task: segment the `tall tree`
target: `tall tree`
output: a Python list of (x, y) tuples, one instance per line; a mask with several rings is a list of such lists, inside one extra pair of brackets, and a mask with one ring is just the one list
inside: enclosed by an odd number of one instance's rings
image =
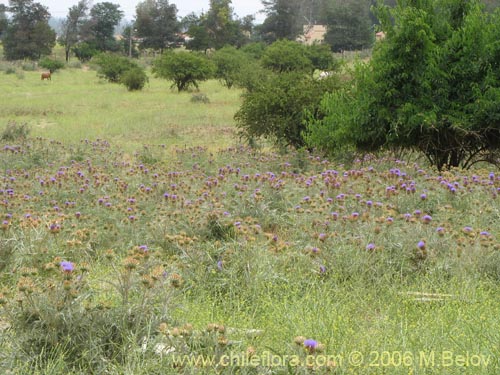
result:
[(188, 33), (193, 39), (188, 45), (189, 48), (198, 50), (219, 49), (226, 45), (241, 46), (248, 38), (243, 34), (248, 28), (249, 17), (240, 20), (235, 17), (231, 5), (231, 0), (210, 0), (210, 7), (207, 13), (203, 14), (197, 18), (190, 15)]
[(1, 41), (2, 37), (3, 34), (7, 28), (8, 24), (8, 20), (6, 14), (7, 8), (4, 4), (0, 4), (0, 39)]
[(31, 0), (10, 0), (9, 12), (12, 13), (12, 19), (7, 28), (5, 34), (3, 41), (5, 58), (9, 60), (22, 59), (39, 59), (42, 55), (46, 55), (50, 54), (55, 42), (56, 35), (55, 31), (51, 29), (48, 23), (50, 16), (47, 8), (39, 3), (36, 3)]
[(500, 29), (499, 11), (493, 17), (483, 12), (478, 0), (400, 0), (395, 8), (379, 7), (378, 12), (382, 28), (387, 35), (384, 41), (376, 44), (371, 60), (365, 64), (360, 64), (354, 74), (354, 80), (341, 91), (326, 95), (322, 103), (322, 117), (310, 121), (306, 138), (310, 146), (331, 151), (353, 146), (361, 150), (370, 152), (381, 149), (412, 149), (420, 151), (438, 170), (460, 166), (466, 168), (479, 161), (498, 163), (500, 152), (500, 50), (498, 39)]
[(270, 43), (280, 39), (286, 39), (293, 40), (302, 32), (303, 28), (302, 26), (306, 21), (301, 18), (301, 0), (262, 0), (266, 17), (263, 23), (259, 28), (259, 32), (263, 40)]
[(62, 34), (61, 41), (65, 48), (65, 55), (66, 61), (69, 61), (70, 53), (72, 47), (78, 43), (81, 39), (81, 35), (82, 27), (86, 21), (87, 13), (89, 6), (89, 0), (80, 0), (77, 5), (70, 7), (68, 14), (62, 25)]
[(177, 18), (177, 8), (175, 4), (169, 4), (169, 0), (145, 0), (136, 6), (136, 17), (134, 25), (136, 30), (135, 35), (141, 38), (141, 48), (150, 48), (157, 49), (162, 51), (172, 45), (178, 39), (177, 34), (180, 28)]
[(345, 50), (357, 50), (370, 47), (373, 43), (374, 36), (373, 23), (370, 17), (370, 8), (371, 0), (335, 0), (330, 2), (327, 8), (325, 20), (328, 27), (325, 37), (325, 42), (329, 44), (334, 51)]
[(123, 17), (123, 13), (120, 9), (120, 5), (107, 2), (103, 2), (94, 5), (90, 11), (90, 18), (88, 28), (91, 35), (90, 40), (98, 50), (105, 51), (118, 49), (119, 47), (114, 37), (114, 31), (117, 26)]

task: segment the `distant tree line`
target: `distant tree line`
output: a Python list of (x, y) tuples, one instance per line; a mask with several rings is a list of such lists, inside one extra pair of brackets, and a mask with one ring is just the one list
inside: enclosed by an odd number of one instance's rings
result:
[[(161, 52), (184, 43), (188, 49), (199, 51), (216, 50), (228, 45), (239, 48), (250, 42), (262, 42), (269, 44), (281, 39), (294, 40), (303, 33), (305, 25), (322, 24), (327, 26), (325, 42), (333, 51), (356, 50), (372, 47), (374, 40), (375, 27), (379, 21), (372, 11), (378, 0), (262, 0), (263, 12), (266, 16), (262, 24), (255, 26), (253, 14), (240, 18), (234, 14), (231, 0), (210, 0), (208, 11), (199, 14), (191, 13), (180, 20), (176, 5), (166, 0), (144, 0), (138, 3), (134, 20), (126, 27), (120, 41), (115, 36), (115, 31), (123, 17), (123, 12), (118, 4), (107, 2), (96, 3), (91, 7), (91, 0), (80, 0), (77, 5), (70, 7), (62, 25), (59, 41), (65, 48), (66, 61), (73, 54), (84, 62), (99, 52), (112, 51), (131, 56), (137, 54), (136, 47), (155, 50)], [(47, 8), (33, 0), (9, 0), (9, 6), (0, 5), (0, 37), (3, 41), (6, 59), (37, 59), (50, 53), (56, 41), (55, 33), (48, 24), (50, 16)], [(487, 11), (492, 11), (500, 5), (500, 0), (481, 0)], [(384, 4), (393, 8), (399, 0), (384, 0)]]

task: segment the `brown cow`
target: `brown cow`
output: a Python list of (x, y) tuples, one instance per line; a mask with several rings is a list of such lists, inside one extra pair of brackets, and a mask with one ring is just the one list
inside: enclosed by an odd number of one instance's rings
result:
[(51, 72), (49, 71), (50, 72), (42, 73), (41, 76), (41, 80), (46, 80), (44, 79), (51, 80)]

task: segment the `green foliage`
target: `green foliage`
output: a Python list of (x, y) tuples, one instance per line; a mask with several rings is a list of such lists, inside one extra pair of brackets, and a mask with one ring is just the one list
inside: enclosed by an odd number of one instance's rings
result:
[(370, 6), (374, 2), (370, 0), (336, 0), (329, 3), (325, 17), (325, 22), (327, 26), (327, 32), (325, 36), (325, 43), (329, 45), (333, 51), (354, 50), (359, 50), (368, 48), (372, 46), (374, 39), (374, 32), (371, 18), (370, 17)]
[(62, 34), (60, 40), (65, 49), (65, 59), (67, 63), (70, 57), (70, 52), (74, 45), (81, 41), (85, 23), (87, 20), (87, 13), (89, 6), (89, 0), (80, 0), (77, 5), (73, 5), (69, 10), (66, 18), (62, 24)]
[(86, 42), (82, 42), (72, 47), (72, 50), (75, 55), (80, 62), (87, 62), (91, 60), (93, 56), (97, 55), (99, 52), (93, 43)]
[(172, 87), (177, 87), (178, 92), (187, 90), (192, 86), (198, 89), (199, 82), (207, 80), (213, 76), (214, 66), (205, 55), (192, 52), (182, 51), (176, 52), (170, 51), (157, 58), (153, 63), (153, 71), (158, 77), (173, 81)]
[(0, 139), (4, 141), (22, 141), (26, 140), (31, 130), (29, 126), (25, 123), (20, 124), (14, 121), (8, 123), (6, 127), (2, 132), (0, 136)]
[(50, 72), (54, 72), (60, 69), (64, 68), (65, 64), (62, 62), (58, 60), (51, 59), (47, 57), (41, 59), (38, 64), (39, 66), (49, 70)]
[(253, 42), (247, 44), (243, 46), (240, 50), (253, 59), (258, 60), (260, 60), (263, 55), (266, 48), (266, 44), (262, 42)]
[(7, 8), (4, 4), (0, 4), (0, 41), (2, 38), (3, 34), (7, 28), (8, 26), (8, 19), (6, 13)]
[(278, 145), (288, 145), (300, 148), (305, 144), (301, 133), (305, 130), (304, 119), (305, 110), (315, 114), (325, 92), (333, 90), (338, 86), (337, 79), (333, 77), (323, 80), (316, 80), (301, 72), (292, 71), (284, 73), (269, 75), (251, 90), (243, 94), (243, 104), (235, 116), (241, 135), (248, 140), (260, 137), (268, 138)]
[(94, 5), (90, 11), (90, 18), (88, 22), (89, 35), (87, 41), (91, 41), (99, 51), (114, 51), (119, 48), (114, 36), (114, 30), (118, 25), (123, 16), (123, 11), (120, 10), (120, 5), (109, 2), (102, 2)]
[(95, 63), (99, 66), (98, 76), (107, 80), (110, 82), (116, 83), (120, 82), (124, 73), (134, 68), (138, 68), (137, 64), (128, 59), (128, 58), (110, 53), (103, 53), (98, 55), (95, 59)]
[(263, 40), (270, 43), (283, 39), (294, 40), (302, 31), (302, 26), (304, 22), (300, 11), (301, 7), (301, 1), (297, 0), (267, 0), (262, 2), (265, 8), (266, 18), (261, 26), (259, 26), (257, 30)]
[(311, 61), (307, 55), (307, 47), (300, 43), (283, 39), (273, 43), (273, 44), (266, 48), (261, 60), (262, 65), (267, 68), (279, 73), (284, 72), (298, 71), (307, 72), (311, 71), (313, 67)]
[(5, 74), (15, 74), (16, 72), (16, 68), (12, 66), (10, 67), (8, 67), (4, 70)]
[(11, 60), (26, 59), (37, 60), (43, 55), (49, 55), (55, 44), (56, 34), (48, 24), (50, 16), (47, 7), (44, 6), (31, 0), (12, 1), (9, 10), (12, 14), (12, 19), (10, 21), (3, 37), (3, 47), (4, 55), (7, 60)]
[(120, 77), (120, 82), (126, 86), (129, 91), (133, 91), (142, 90), (145, 85), (148, 81), (148, 78), (144, 69), (140, 68), (139, 66), (135, 66), (126, 70)]
[(166, 0), (146, 0), (139, 3), (136, 7), (136, 15), (134, 25), (135, 30), (135, 35), (141, 39), (140, 48), (151, 48), (161, 50), (171, 47), (177, 39), (176, 33), (179, 31), (179, 23), (177, 19), (177, 9), (175, 4), (171, 4)]
[(313, 71), (317, 70), (324, 71), (333, 71), (338, 69), (340, 64), (334, 58), (328, 45), (324, 44), (314, 44), (307, 47), (307, 56), (311, 62)]
[(381, 148), (396, 149), (414, 149), (422, 152), (433, 165), (440, 169), (459, 166), (468, 167), (480, 160), (495, 162), (500, 144), (499, 118), (500, 78), (498, 71), (498, 17), (490, 17), (483, 13), (477, 2), (453, 2), (445, 0), (431, 0), (415, 4), (401, 5), (392, 10), (380, 6), (378, 13), (383, 29), (387, 34), (386, 39), (377, 44), (370, 62), (358, 65), (354, 73), (354, 80), (342, 91), (327, 95), (322, 103), (323, 118), (311, 120), (308, 126), (308, 145), (330, 152), (352, 146), (365, 151), (373, 151)]
[(244, 67), (248, 59), (247, 55), (243, 52), (231, 46), (227, 46), (216, 51), (211, 55), (211, 59), (215, 66), (215, 77), (225, 86), (230, 89), (239, 79), (241, 75), (241, 71)]
[(192, 50), (205, 51), (209, 49), (219, 49), (226, 45), (230, 45), (238, 47), (246, 43), (248, 39), (244, 32), (250, 32), (252, 26), (251, 19), (245, 19), (243, 20), (235, 19), (231, 5), (231, 0), (210, 0), (209, 11), (199, 16), (191, 14), (184, 18), (183, 23), (192, 39), (187, 43), (187, 47)]

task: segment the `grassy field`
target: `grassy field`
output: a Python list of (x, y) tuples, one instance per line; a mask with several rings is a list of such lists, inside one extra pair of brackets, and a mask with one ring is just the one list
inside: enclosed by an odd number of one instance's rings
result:
[(74, 142), (83, 139), (105, 138), (127, 150), (135, 150), (145, 144), (159, 144), (185, 146), (189, 147), (202, 145), (214, 149), (228, 146), (234, 143), (234, 127), (233, 116), (239, 105), (240, 92), (236, 90), (227, 91), (214, 80), (201, 85), (201, 92), (209, 92), (210, 105), (191, 102), (192, 93), (184, 93), (178, 94), (171, 91), (167, 81), (152, 78), (146, 88), (140, 92), (128, 92), (122, 85), (111, 85), (98, 78), (94, 70), (86, 69), (64, 69), (54, 74), (51, 81), (41, 81), (39, 71), (23, 71), (17, 67), (17, 74), (2, 74), (2, 105), (0, 109), (0, 123), (5, 125), (8, 121), (24, 122), (32, 127), (32, 135), (68, 142)]
[(209, 104), (191, 103), (191, 93), (179, 94), (169, 91), (167, 82), (152, 78), (144, 92), (128, 93), (123, 87), (101, 82), (92, 70), (68, 69), (57, 73), (51, 82), (41, 82), (38, 72), (1, 73), (0, 133), (9, 122), (26, 123), (33, 129), (28, 138), (4, 138), (0, 154), (2, 185), (0, 192), (0, 373), (12, 374), (499, 374), (500, 345), (500, 229), (500, 172), (487, 167), (470, 171), (455, 170), (439, 174), (426, 166), (390, 158), (369, 157), (344, 166), (300, 152), (281, 155), (238, 146), (232, 117), (239, 104), (239, 92), (226, 90), (212, 80), (200, 88), (211, 99)]

